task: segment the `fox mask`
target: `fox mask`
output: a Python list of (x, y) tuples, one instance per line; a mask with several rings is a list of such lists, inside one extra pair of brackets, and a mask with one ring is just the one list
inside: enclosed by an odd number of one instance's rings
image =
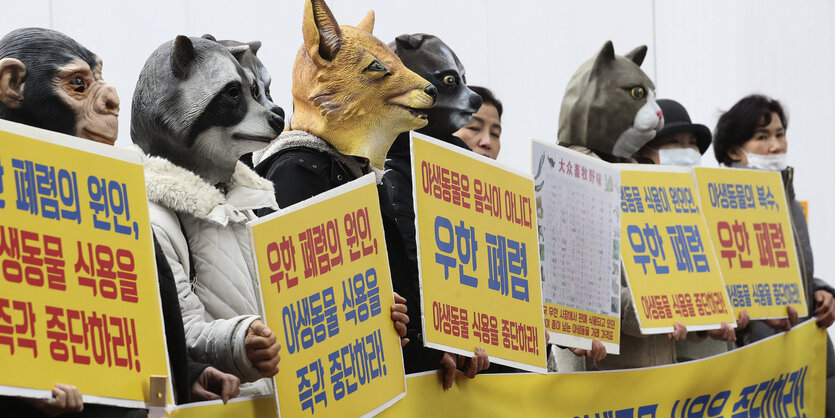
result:
[(386, 153), (399, 133), (421, 128), (427, 124), (426, 110), (433, 106), (436, 92), (432, 84), (406, 68), (401, 61), (388, 46), (372, 35), (375, 14), (371, 10), (357, 27), (339, 26), (326, 4), (321, 0), (307, 0), (304, 11), (303, 32), (304, 43), (297, 55), (294, 66), (292, 91), (294, 108), (290, 129), (306, 131), (325, 140), (341, 153), (368, 159), (371, 165), (379, 169), (384, 166)]

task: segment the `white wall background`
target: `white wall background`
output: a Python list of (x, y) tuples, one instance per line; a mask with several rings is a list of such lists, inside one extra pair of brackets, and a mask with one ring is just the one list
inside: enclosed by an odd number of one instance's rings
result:
[[(835, 83), (835, 6), (828, 0), (789, 2), (773, 0), (704, 1), (668, 0), (591, 0), (582, 2), (517, 0), (421, 0), (330, 0), (330, 6), (340, 23), (354, 25), (371, 9), (376, 11), (375, 35), (388, 43), (401, 33), (427, 32), (439, 36), (455, 50), (466, 67), (469, 83), (489, 86), (504, 103), (502, 162), (526, 171), (530, 168), (528, 137), (556, 140), (558, 110), (565, 86), (576, 68), (611, 38), (618, 54), (623, 54), (643, 43), (650, 47), (643, 68), (656, 83), (658, 98), (675, 98), (687, 106), (693, 120), (713, 128), (720, 113), (745, 95), (759, 91), (779, 99), (789, 111), (789, 163), (797, 167), (796, 186), (798, 197), (810, 201), (810, 230), (816, 258), (816, 275), (835, 283), (835, 137)], [(107, 1), (0, 0), (0, 35), (18, 27), (39, 26), (52, 28), (68, 34), (104, 59), (104, 78), (118, 89), (122, 102), (119, 146), (129, 144), (130, 102), (136, 80), (145, 60), (157, 46), (179, 34), (198, 36), (208, 32), (220, 39), (263, 40), (259, 55), (273, 76), (272, 96), (288, 114), (292, 111), (290, 91), (292, 62), (301, 43), (302, 0), (264, 1), (179, 0)], [(702, 164), (716, 165), (710, 149)]]

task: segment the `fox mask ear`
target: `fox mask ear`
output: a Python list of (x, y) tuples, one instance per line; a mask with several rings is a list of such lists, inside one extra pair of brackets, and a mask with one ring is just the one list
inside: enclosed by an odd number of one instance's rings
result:
[(4, 58), (0, 60), (0, 103), (11, 109), (15, 109), (21, 106), (23, 100), (24, 80), (26, 73), (26, 67), (21, 61), (15, 58)]
[(304, 47), (310, 57), (315, 60), (320, 59), (327, 61), (332, 61), (343, 44), (343, 36), (336, 20), (323, 0), (307, 0), (304, 11), (303, 28)]
[(365, 31), (371, 34), (373, 32), (375, 20), (375, 15), (373, 10), (370, 10), (362, 20), (356, 27), (361, 30)]

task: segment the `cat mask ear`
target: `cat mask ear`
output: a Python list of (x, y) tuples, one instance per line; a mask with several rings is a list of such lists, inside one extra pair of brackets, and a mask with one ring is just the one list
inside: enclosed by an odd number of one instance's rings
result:
[(641, 66), (646, 56), (648, 49), (646, 45), (641, 45), (628, 53), (624, 56), (634, 62), (636, 65)]
[(612, 41), (607, 41), (595, 57), (592, 66), (592, 72), (596, 73), (603, 67), (607, 65), (615, 60), (615, 54), (613, 45)]

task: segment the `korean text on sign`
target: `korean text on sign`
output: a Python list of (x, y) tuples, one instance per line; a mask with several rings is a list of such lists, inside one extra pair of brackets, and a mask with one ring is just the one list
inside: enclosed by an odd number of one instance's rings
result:
[[(51, 390), (56, 381), (71, 382), (84, 394), (100, 397), (104, 402), (123, 406), (144, 407), (148, 396), (146, 389), (150, 375), (168, 375), (155, 267), (142, 168), (138, 157), (129, 152), (54, 133), (0, 121), (0, 140), (4, 145), (0, 155), (0, 340), (0, 362), (6, 367), (0, 378), (0, 386)], [(31, 370), (50, 370), (50, 373), (32, 373)], [(116, 381), (119, 385), (101, 384)]]
[(425, 345), (470, 356), (477, 346), (484, 346), (492, 361), (534, 371), (544, 371), (544, 336), (533, 183), (529, 176), (523, 176), (499, 167), (494, 163), (479, 159), (472, 154), (458, 151), (430, 138), (413, 133), (412, 137), (417, 236), (422, 292), (424, 335)]
[(376, 187), (372, 177), (367, 176), (252, 223), (253, 241), (263, 293), (266, 321), (276, 333), (282, 346), (282, 372), (275, 377), (280, 413), (286, 416), (327, 416), (360, 415), (380, 410), (405, 395), (405, 378), (399, 339), (392, 325), (389, 311), (393, 302), (392, 287)]
[(725, 289), (692, 177), (688, 169), (669, 167), (660, 168), (640, 165), (621, 165), (621, 184), (622, 258), (635, 309), (643, 332), (648, 333), (668, 332), (677, 320), (692, 330), (717, 329), (723, 322), (734, 323), (734, 313)]
[(798, 259), (790, 217), (791, 213), (779, 173), (750, 170), (695, 168), (694, 173), (710, 237), (717, 251), (718, 265), (723, 275), (732, 306), (738, 311), (746, 310), (752, 319), (782, 317), (787, 315), (787, 305), (795, 308), (802, 316), (807, 309), (803, 283), (800, 275), (803, 265)]

